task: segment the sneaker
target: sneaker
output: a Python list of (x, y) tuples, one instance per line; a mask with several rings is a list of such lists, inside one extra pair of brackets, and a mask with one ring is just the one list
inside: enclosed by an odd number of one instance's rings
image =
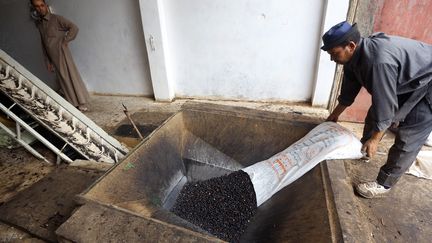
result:
[(366, 198), (372, 198), (381, 197), (383, 196), (390, 191), (391, 188), (387, 188), (387, 189), (383, 186), (374, 181), (375, 182), (369, 182), (361, 183), (356, 186), (356, 191), (362, 196)]

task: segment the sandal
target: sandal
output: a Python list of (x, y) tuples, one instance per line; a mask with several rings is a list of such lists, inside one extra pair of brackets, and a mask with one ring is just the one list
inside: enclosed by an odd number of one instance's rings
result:
[(84, 112), (89, 111), (89, 108), (88, 107), (84, 105), (81, 105), (77, 107), (80, 111)]

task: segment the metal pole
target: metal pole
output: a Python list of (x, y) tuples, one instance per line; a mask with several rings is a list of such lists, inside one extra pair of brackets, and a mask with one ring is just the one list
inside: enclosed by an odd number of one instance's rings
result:
[(143, 136), (142, 135), (135, 124), (131, 118), (129, 114), (126, 106), (122, 103), (122, 105), (124, 108), (124, 112), (127, 117), (133, 126), (135, 130), (140, 138), (141, 139), (143, 139)]

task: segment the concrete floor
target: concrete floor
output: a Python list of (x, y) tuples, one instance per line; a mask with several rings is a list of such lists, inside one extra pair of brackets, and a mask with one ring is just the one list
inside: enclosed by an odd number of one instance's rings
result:
[(179, 110), (184, 103), (189, 102), (219, 104), (228, 106), (249, 108), (258, 110), (282, 113), (295, 113), (310, 117), (326, 118), (328, 114), (328, 111), (324, 109), (311, 107), (306, 104), (267, 103), (263, 102), (228, 101), (198, 100), (182, 99), (174, 101), (170, 103), (166, 102), (155, 102), (153, 98), (139, 97), (109, 96), (93, 95), (91, 98), (91, 110), (85, 114), (102, 127), (112, 127), (125, 118), (122, 105), (123, 103), (132, 114), (138, 111), (159, 112), (171, 112), (173, 113)]
[[(381, 166), (386, 162), (388, 152), (394, 140), (394, 133), (387, 132), (379, 145), (377, 155), (367, 163), (361, 160), (354, 160), (334, 161), (334, 164), (329, 164), (330, 169), (333, 173), (330, 179), (333, 180), (334, 185), (333, 190), (338, 190), (335, 194), (335, 202), (338, 208), (340, 222), (345, 230), (345, 236), (348, 242), (354, 241), (359, 242), (430, 242), (432, 238), (432, 180), (428, 180), (405, 174), (393, 188), (385, 198), (367, 199), (355, 195), (353, 186), (360, 182), (367, 181), (371, 181), (375, 179)], [(349, 128), (360, 138), (363, 127), (357, 124), (346, 123), (341, 124)], [(431, 147), (423, 146), (422, 150), (431, 150)]]
[[(379, 148), (380, 154), (368, 164), (357, 161), (331, 161), (327, 163), (330, 180), (334, 196), (335, 209), (340, 220), (341, 233), (345, 242), (429, 242), (432, 237), (432, 182), (406, 174), (386, 198), (369, 200), (356, 196), (353, 191), (353, 184), (366, 179), (373, 179), (379, 168), (385, 161), (385, 153), (391, 143), (391, 136), (386, 136)], [(0, 149), (0, 212), (0, 242), (13, 242), (18, 241), (33, 242), (38, 240), (55, 241), (54, 230), (69, 217), (74, 207), (74, 195), (91, 184), (105, 171), (84, 166), (73, 168), (51, 166), (35, 159), (24, 149), (20, 148), (15, 150)], [(126, 105), (135, 122), (158, 125), (167, 117), (180, 109), (188, 100), (177, 100), (171, 103), (154, 102), (153, 99), (140, 97), (102, 96), (92, 95), (90, 111), (85, 114), (109, 133), (116, 137), (116, 126), (128, 123), (123, 112), (122, 103)], [(198, 103), (212, 103), (280, 113), (292, 113), (315, 119), (324, 119), (329, 113), (323, 109), (311, 108), (306, 105), (224, 101), (192, 100)], [(75, 185), (71, 182), (67, 184), (70, 189), (61, 194), (62, 199), (57, 198), (60, 191), (49, 189), (61, 182), (62, 174), (81, 179), (81, 184)], [(359, 124), (341, 123), (359, 135), (363, 126)], [(123, 142), (132, 147), (138, 143), (139, 139), (131, 139)], [(44, 193), (50, 195), (50, 202), (42, 203), (45, 198), (36, 196)], [(50, 156), (50, 152), (40, 145), (39, 150)], [(159, 115), (145, 116), (146, 112)]]

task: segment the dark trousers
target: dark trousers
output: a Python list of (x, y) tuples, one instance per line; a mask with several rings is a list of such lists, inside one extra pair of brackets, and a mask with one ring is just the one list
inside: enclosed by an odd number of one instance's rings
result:
[[(429, 95), (427, 95), (414, 107), (400, 124), (396, 131), (396, 137), (393, 146), (390, 148), (386, 164), (381, 167), (376, 181), (381, 185), (391, 187), (396, 184), (399, 179), (409, 168), (415, 160), (421, 148), (432, 130), (432, 107)], [(373, 119), (370, 111), (369, 111), (365, 121), (362, 143), (366, 142), (372, 135), (372, 125)]]

